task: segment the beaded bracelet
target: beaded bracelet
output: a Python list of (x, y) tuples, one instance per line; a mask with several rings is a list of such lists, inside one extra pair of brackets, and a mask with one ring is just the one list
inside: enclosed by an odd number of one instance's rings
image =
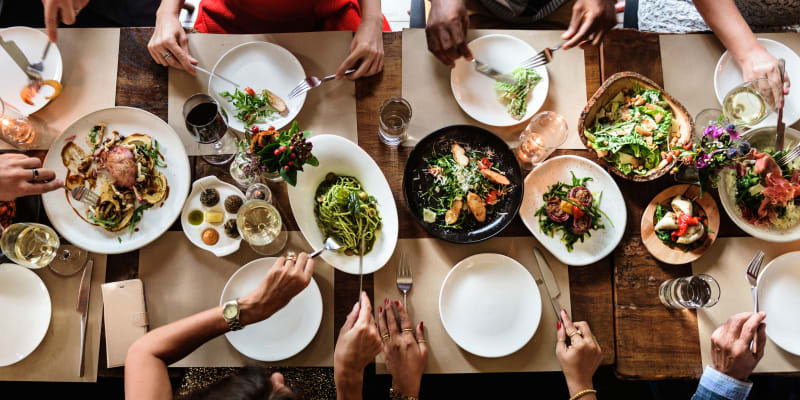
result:
[(569, 400), (576, 400), (588, 394), (596, 394), (597, 392), (596, 390), (592, 389), (586, 389), (579, 392), (572, 396)]
[(392, 388), (390, 386), (389, 392), (389, 396), (390, 400), (418, 400), (418, 397), (417, 397), (410, 395), (404, 395), (399, 393)]

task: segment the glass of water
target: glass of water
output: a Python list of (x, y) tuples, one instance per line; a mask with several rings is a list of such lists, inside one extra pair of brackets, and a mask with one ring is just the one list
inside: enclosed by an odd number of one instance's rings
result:
[(520, 135), (520, 143), (515, 152), (516, 157), (520, 165), (524, 169), (531, 170), (543, 162), (560, 146), (566, 141), (568, 132), (567, 124), (564, 117), (554, 112), (546, 111), (534, 115), (529, 123)]
[(661, 301), (666, 307), (676, 309), (685, 309), (706, 308), (711, 307), (717, 304), (721, 293), (719, 284), (712, 276), (704, 274), (700, 274), (687, 277), (677, 278), (668, 280), (662, 283), (659, 289), (659, 296)]
[(395, 97), (389, 99), (384, 102), (380, 109), (379, 132), (379, 137), (382, 142), (391, 146), (398, 146), (407, 136), (406, 132), (412, 115), (412, 110), (410, 105), (407, 100), (399, 97)]

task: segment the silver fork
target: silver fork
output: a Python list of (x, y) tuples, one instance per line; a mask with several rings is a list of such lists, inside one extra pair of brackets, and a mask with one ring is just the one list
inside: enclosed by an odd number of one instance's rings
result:
[(538, 54), (522, 62), (521, 67), (526, 68), (534, 68), (545, 65), (551, 62), (553, 58), (553, 53), (561, 48), (564, 42), (556, 46), (548, 48), (546, 48), (538, 53)]
[(65, 186), (63, 187), (70, 192), (72, 197), (76, 200), (84, 203), (90, 206), (96, 206), (100, 196), (96, 194), (96, 193), (84, 186), (78, 186), (71, 190)]
[[(299, 83), (289, 94), (288, 98), (292, 99), (306, 92), (319, 86), (323, 83), (335, 78), (335, 73), (321, 78), (314, 76), (308, 76)], [(356, 71), (355, 69), (349, 69), (345, 71), (345, 75), (348, 75)]]
[[(751, 293), (754, 305), (754, 314), (759, 311), (758, 301), (757, 284), (758, 275), (763, 261), (764, 255), (763, 251), (759, 250), (751, 260), (747, 267), (746, 273), (746, 277), (751, 287)], [(756, 337), (755, 335), (750, 345), (750, 350), (755, 353), (756, 351)]]
[(800, 143), (799, 143), (793, 147), (793, 148), (778, 159), (777, 161), (779, 165), (787, 165), (799, 157), (800, 157)]
[(403, 300), (404, 307), (408, 308), (407, 307), (407, 294), (411, 289), (413, 284), (412, 273), (411, 267), (405, 254), (406, 253), (401, 253), (397, 273), (396, 279), (398, 288), (403, 294), (404, 302)]
[(36, 62), (37, 63), (30, 64), (28, 68), (36, 71), (39, 73), (43, 72), (43, 62), (47, 55), (51, 46), (52, 42), (48, 40), (42, 56), (40, 61)]

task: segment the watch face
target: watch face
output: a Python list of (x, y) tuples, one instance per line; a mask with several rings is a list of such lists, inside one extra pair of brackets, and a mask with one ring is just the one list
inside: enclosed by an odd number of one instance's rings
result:
[(238, 312), (236, 305), (232, 304), (226, 304), (223, 309), (223, 316), (227, 319), (232, 319), (236, 317)]

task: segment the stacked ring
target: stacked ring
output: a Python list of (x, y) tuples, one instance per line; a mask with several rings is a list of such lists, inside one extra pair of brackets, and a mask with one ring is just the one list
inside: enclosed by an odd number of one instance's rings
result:
[(414, 329), (412, 328), (403, 328), (402, 331), (402, 333), (409, 332), (413, 333), (414, 331)]
[(391, 334), (387, 333), (383, 335), (382, 336), (382, 340), (385, 341), (388, 339), (390, 339), (390, 335)]
[(417, 343), (425, 343), (427, 342), (423, 339), (419, 339), (418, 341), (417, 339)]

